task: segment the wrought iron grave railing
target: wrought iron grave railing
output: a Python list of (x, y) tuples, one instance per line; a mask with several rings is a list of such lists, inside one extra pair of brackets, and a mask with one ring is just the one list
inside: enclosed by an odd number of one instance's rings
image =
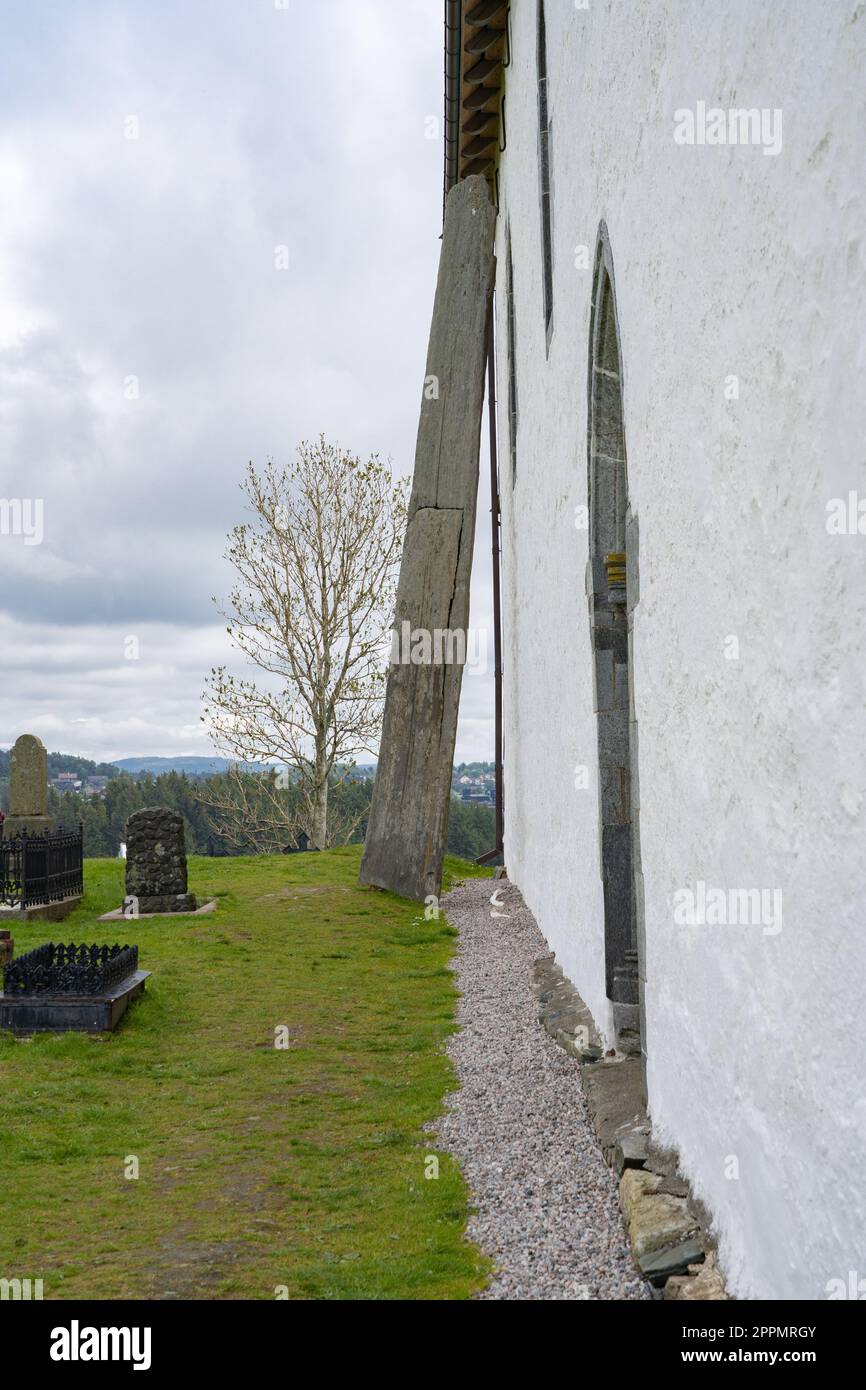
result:
[(103, 995), (136, 973), (138, 966), (138, 946), (47, 943), (14, 959), (3, 971), (4, 995), (14, 997), (43, 994), (84, 995)]
[(31, 836), (24, 832), (8, 838), (0, 838), (0, 906), (25, 909), (63, 900), (83, 893), (83, 833), (81, 825), (75, 831), (57, 830)]

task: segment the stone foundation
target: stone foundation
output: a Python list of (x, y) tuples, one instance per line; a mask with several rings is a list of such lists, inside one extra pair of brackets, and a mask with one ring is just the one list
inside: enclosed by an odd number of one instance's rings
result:
[(656, 1298), (691, 1300), (723, 1300), (729, 1298), (716, 1259), (707, 1216), (678, 1170), (678, 1155), (655, 1144), (645, 1104), (641, 1057), (614, 1053), (604, 1056), (591, 1012), (550, 954), (535, 961), (531, 971), (531, 985), (539, 1000), (539, 1021), (549, 1034), (579, 1062), (582, 1085), (598, 1139), (607, 1162), (615, 1169), (620, 1181), (620, 1201), (636, 1265), (656, 1291)]
[(18, 907), (0, 909), (0, 924), (4, 921), (16, 922), (23, 921), (33, 921), (56, 922), (64, 920), (82, 901), (82, 895), (74, 895), (58, 901), (24, 908)]
[(137, 896), (138, 914), (195, 912), (197, 908), (197, 901), (194, 894), (188, 892), (176, 894), (165, 894), (153, 896)]
[(53, 818), (47, 815), (26, 815), (9, 813), (2, 824), (2, 834), (7, 839), (11, 839), (20, 834), (25, 833), (29, 836), (41, 835), (53, 829), (54, 823)]

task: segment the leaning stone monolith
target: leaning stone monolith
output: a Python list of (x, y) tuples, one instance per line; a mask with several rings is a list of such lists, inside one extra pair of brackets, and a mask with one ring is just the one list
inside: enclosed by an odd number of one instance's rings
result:
[(419, 901), (439, 891), (448, 820), (453, 758), (469, 615), (469, 589), (475, 521), (486, 356), (494, 278), (494, 211), (484, 177), (472, 176), (457, 184), (448, 195), (416, 450), (414, 476), (399, 580), (391, 664), (388, 679), (379, 759), (359, 880)]

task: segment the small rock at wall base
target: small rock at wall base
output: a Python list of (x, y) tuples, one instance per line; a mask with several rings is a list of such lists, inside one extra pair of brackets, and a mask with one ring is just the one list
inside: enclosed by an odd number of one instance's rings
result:
[(625, 1168), (643, 1168), (648, 1156), (648, 1145), (647, 1136), (643, 1133), (634, 1131), (618, 1136), (614, 1152), (614, 1165), (616, 1173), (620, 1176)]
[(616, 1032), (617, 1050), (625, 1056), (641, 1056), (641, 1039), (639, 1030), (627, 1026)]
[(661, 1284), (671, 1276), (684, 1274), (690, 1266), (698, 1263), (704, 1259), (703, 1245), (696, 1239), (690, 1239), (680, 1244), (654, 1251), (638, 1259), (637, 1263), (642, 1275), (655, 1284)]
[(583, 1063), (591, 1063), (601, 1060), (603, 1055), (600, 1048), (591, 1044), (580, 1041), (570, 1032), (560, 1029), (552, 1032), (554, 1038), (567, 1053)]
[[(662, 1180), (660, 1176), (638, 1168), (625, 1168), (620, 1179), (620, 1199), (628, 1235), (635, 1258), (642, 1269), (644, 1260), (658, 1252), (691, 1246), (697, 1223), (684, 1198), (666, 1194), (659, 1194), (657, 1190)], [(702, 1258), (704, 1248), (699, 1244), (691, 1257), (695, 1262)], [(667, 1273), (684, 1272), (687, 1265), (683, 1264), (679, 1269), (669, 1269)], [(612, 1152), (614, 1147), (613, 1141), (610, 1146)]]
[(688, 1275), (670, 1277), (664, 1287), (664, 1300), (711, 1301), (727, 1301), (730, 1297), (726, 1290), (723, 1278), (716, 1265), (715, 1252), (710, 1252), (703, 1265), (694, 1264), (689, 1266)]

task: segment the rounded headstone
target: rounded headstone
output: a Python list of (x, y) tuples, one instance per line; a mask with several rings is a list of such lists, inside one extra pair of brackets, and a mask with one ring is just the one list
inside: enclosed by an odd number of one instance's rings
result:
[(3, 826), (3, 833), (8, 839), (19, 833), (40, 834), (53, 828), (53, 819), (48, 813), (48, 757), (46, 749), (38, 737), (30, 734), (23, 734), (17, 739), (10, 752), (9, 799), (9, 811)]

